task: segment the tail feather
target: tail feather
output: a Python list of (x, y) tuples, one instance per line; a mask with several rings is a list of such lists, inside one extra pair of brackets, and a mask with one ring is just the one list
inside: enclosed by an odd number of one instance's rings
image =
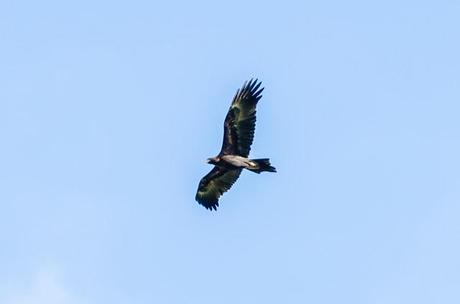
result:
[(248, 167), (247, 169), (253, 172), (260, 174), (260, 173), (265, 171), (270, 172), (276, 172), (276, 168), (272, 166), (271, 167), (270, 160), (267, 158), (263, 158), (265, 159), (253, 159), (250, 161), (256, 163), (256, 166), (254, 167)]

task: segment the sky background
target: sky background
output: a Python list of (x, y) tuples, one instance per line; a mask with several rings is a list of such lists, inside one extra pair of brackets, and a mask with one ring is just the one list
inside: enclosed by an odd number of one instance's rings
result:
[[(2, 0), (0, 6), (0, 300), (3, 304), (290, 303), (346, 303), (355, 304), (460, 303), (460, 1), (281, 1), (224, 1), (16, 1)], [(266, 88), (259, 106), (255, 140), (251, 151), (253, 158), (270, 157), (279, 173), (256, 175), (246, 171), (230, 191), (223, 196), (217, 213), (208, 211), (193, 201), (198, 182), (211, 168), (203, 160), (218, 153), (221, 146), (223, 120), (235, 91), (250, 77), (258, 77)]]

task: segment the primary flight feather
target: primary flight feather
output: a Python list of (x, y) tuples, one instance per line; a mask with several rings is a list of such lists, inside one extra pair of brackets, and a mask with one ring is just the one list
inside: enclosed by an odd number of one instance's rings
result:
[(270, 163), (269, 158), (257, 159), (248, 159), (250, 148), (253, 141), (256, 121), (256, 107), (258, 102), (262, 97), (261, 93), (264, 88), (260, 88), (261, 82), (252, 79), (248, 82), (245, 82), (242, 88), (238, 90), (234, 97), (224, 122), (224, 132), (222, 148), (219, 154), (215, 157), (208, 158), (207, 162), (214, 165), (214, 168), (205, 176), (200, 180), (195, 199), (206, 208), (212, 210), (216, 210), (219, 205), (218, 202), (220, 196), (225, 192), (230, 189), (241, 173), (244, 168), (256, 173), (266, 172), (276, 172), (276, 170)]

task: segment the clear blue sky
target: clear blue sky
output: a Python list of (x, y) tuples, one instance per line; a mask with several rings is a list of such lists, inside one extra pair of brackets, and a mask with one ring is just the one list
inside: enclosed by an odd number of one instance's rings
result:
[[(355, 304), (460, 303), (460, 5), (459, 1), (284, 1), (280, 2), (254, 1), (168, 1), (12, 1), (0, 2), (0, 302), (5, 304), (290, 303), (346, 303)], [(212, 168), (203, 161), (220, 151), (223, 119), (236, 89), (250, 77), (258, 77), (266, 88), (260, 104), (252, 157), (270, 157), (279, 173), (258, 175), (246, 172), (222, 199), (219, 212), (209, 212), (193, 201), (199, 179)]]

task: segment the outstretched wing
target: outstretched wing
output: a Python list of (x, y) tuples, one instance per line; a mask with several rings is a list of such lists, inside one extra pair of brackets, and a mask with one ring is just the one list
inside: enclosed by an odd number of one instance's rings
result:
[(206, 208), (212, 210), (212, 209), (216, 210), (218, 206), (218, 200), (221, 195), (225, 192), (230, 189), (233, 184), (238, 178), (241, 172), (241, 169), (234, 170), (230, 170), (223, 168), (215, 166), (209, 173), (200, 180), (198, 188), (195, 199), (202, 205)]
[(224, 122), (224, 135), (222, 148), (219, 155), (223, 155), (227, 154), (238, 155), (245, 157), (248, 157), (253, 140), (256, 120), (256, 105), (262, 96), (261, 93), (264, 88), (259, 89), (261, 82), (252, 79), (248, 82), (245, 82), (242, 88), (238, 90), (232, 102)]

